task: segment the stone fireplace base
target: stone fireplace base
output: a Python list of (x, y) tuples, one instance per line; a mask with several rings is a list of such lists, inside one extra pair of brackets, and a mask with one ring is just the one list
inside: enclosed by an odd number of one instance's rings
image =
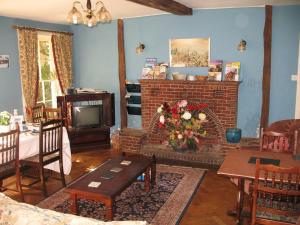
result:
[(186, 150), (188, 151), (182, 153), (174, 151), (171, 147), (163, 145), (159, 145), (147, 144), (141, 147), (141, 153), (145, 155), (150, 156), (155, 155), (157, 158), (166, 159), (191, 163), (198, 164), (206, 164), (214, 166), (219, 165), (223, 162), (224, 157), (226, 153), (223, 149), (221, 145), (218, 144), (214, 145), (210, 144), (211, 145), (203, 145), (200, 149), (196, 150)]
[(150, 156), (155, 155), (159, 159), (163, 159), (177, 161), (188, 164), (203, 165), (203, 164), (208, 165), (215, 167), (220, 166), (222, 163), (226, 154), (229, 149), (252, 148), (259, 149), (259, 140), (255, 138), (243, 138), (240, 143), (236, 144), (223, 143), (221, 144), (216, 143), (216, 144), (209, 143), (203, 144), (197, 151), (190, 150), (186, 152), (182, 153), (176, 152), (170, 147), (165, 145), (159, 144), (155, 144), (147, 143), (147, 139), (148, 135), (147, 132), (141, 129), (135, 129), (127, 128), (122, 130), (120, 135), (121, 145), (121, 151), (130, 153), (139, 154)]
[(223, 143), (221, 144), (214, 144), (208, 143), (204, 144), (198, 150), (194, 151), (189, 151), (181, 153), (174, 151), (171, 147), (159, 144), (152, 144), (147, 142), (148, 133), (141, 129), (135, 129), (128, 128), (121, 130), (120, 139), (121, 151), (127, 153), (140, 154), (148, 156), (154, 155), (160, 160), (179, 161), (183, 164), (194, 165), (208, 165), (213, 167), (217, 167), (221, 165), (228, 150), (233, 149), (250, 148), (259, 149), (259, 140), (255, 138), (242, 138), (241, 142), (236, 144)]

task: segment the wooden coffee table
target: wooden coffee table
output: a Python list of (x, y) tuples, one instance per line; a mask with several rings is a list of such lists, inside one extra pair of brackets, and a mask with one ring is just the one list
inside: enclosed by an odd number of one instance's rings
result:
[[(74, 214), (77, 214), (77, 199), (80, 198), (100, 201), (105, 205), (106, 209), (106, 220), (113, 220), (113, 212), (114, 198), (118, 195), (134, 182), (141, 175), (145, 173), (144, 185), (145, 191), (149, 192), (150, 188), (150, 183), (154, 185), (155, 181), (156, 172), (156, 168), (155, 157), (151, 158), (145, 156), (137, 155), (130, 156), (123, 156), (115, 157), (107, 161), (103, 164), (98, 167), (93, 171), (76, 181), (66, 188), (65, 191), (71, 194), (73, 202), (71, 209)], [(91, 187), (87, 186), (92, 182), (101, 182), (100, 186), (96, 187)], [(121, 172), (110, 172), (111, 169), (117, 167), (122, 168)], [(131, 161), (131, 165), (123, 165), (119, 164), (124, 160)], [(109, 174), (113, 174), (113, 177), (109, 179), (104, 179), (102, 175)], [(151, 181), (150, 178), (150, 170), (151, 172)]]

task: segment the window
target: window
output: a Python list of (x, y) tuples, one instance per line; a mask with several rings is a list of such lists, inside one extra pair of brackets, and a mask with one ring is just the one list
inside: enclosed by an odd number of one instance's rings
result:
[(37, 103), (44, 103), (46, 107), (50, 107), (57, 108), (56, 96), (61, 95), (61, 92), (55, 69), (54, 59), (52, 49), (51, 39), (51, 35), (43, 34), (38, 34), (38, 47), (39, 69), (39, 87)]

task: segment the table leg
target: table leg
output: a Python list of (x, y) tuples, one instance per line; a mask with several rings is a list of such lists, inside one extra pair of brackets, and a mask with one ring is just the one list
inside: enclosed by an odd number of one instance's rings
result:
[(106, 199), (108, 200), (104, 201), (104, 204), (106, 208), (106, 212), (105, 216), (106, 220), (110, 221), (113, 220), (113, 204), (114, 200), (112, 199)]
[(144, 184), (144, 188), (146, 192), (149, 192), (150, 190), (150, 169), (152, 168), (148, 167), (146, 170), (145, 175)]
[(3, 180), (0, 180), (0, 192), (3, 192), (7, 190), (4, 186), (3, 188)]
[(151, 184), (153, 187), (156, 183), (156, 158), (154, 154), (152, 157), (151, 173)]
[(73, 202), (72, 201), (71, 209), (72, 213), (76, 215), (77, 215), (78, 211), (77, 213), (77, 195), (75, 194), (71, 194), (71, 198)]
[(245, 179), (243, 178), (238, 178), (238, 192), (236, 208), (236, 215), (237, 219), (236, 223), (238, 224), (242, 224), (242, 214), (244, 199), (244, 189)]

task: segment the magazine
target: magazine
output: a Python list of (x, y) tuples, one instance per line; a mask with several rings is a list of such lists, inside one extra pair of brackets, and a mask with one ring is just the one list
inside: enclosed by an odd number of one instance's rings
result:
[(152, 79), (154, 78), (154, 74), (152, 68), (144, 67), (142, 71), (142, 79)]
[(166, 79), (167, 74), (168, 64), (166, 63), (157, 63), (157, 59), (155, 58), (146, 58), (146, 61), (144, 67), (142, 71), (142, 79)]
[(127, 160), (123, 160), (123, 162), (122, 160), (120, 164), (122, 165), (126, 165), (127, 166), (131, 164), (131, 161)]
[(228, 81), (239, 81), (240, 71), (240, 62), (229, 62), (231, 63), (226, 63), (225, 68), (225, 80)]
[(209, 63), (208, 76), (208, 80), (210, 80), (221, 81), (222, 79), (222, 67), (223, 61), (221, 60), (213, 60), (215, 61), (210, 61)]
[(123, 170), (122, 168), (118, 167), (114, 167), (109, 171), (114, 172), (116, 172), (117, 173)]
[(152, 68), (157, 65), (157, 58), (146, 58), (145, 62), (145, 66), (143, 67), (148, 68)]

